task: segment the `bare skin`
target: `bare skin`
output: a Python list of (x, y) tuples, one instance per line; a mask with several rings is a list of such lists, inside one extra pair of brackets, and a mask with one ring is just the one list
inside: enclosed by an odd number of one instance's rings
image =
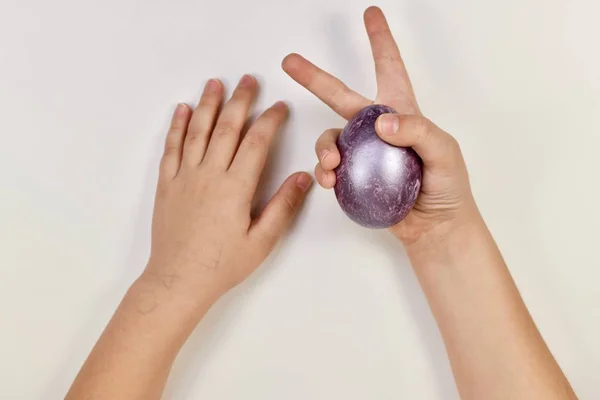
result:
[[(412, 147), (424, 161), (423, 186), (415, 206), (406, 219), (389, 230), (403, 243), (442, 334), (458, 388), (462, 399), (576, 399), (575, 395), (538, 331), (523, 302), (498, 249), (479, 212), (471, 192), (467, 170), (457, 141), (423, 116), (400, 53), (381, 10), (372, 6), (363, 15), (375, 62), (378, 92), (373, 102), (350, 89), (339, 80), (295, 53), (284, 59), (282, 67), (291, 77), (314, 94), (347, 120), (364, 107), (374, 103), (387, 105), (395, 109), (399, 114), (383, 114), (376, 123), (377, 134), (385, 141), (396, 146)], [(342, 130), (330, 128), (316, 142), (316, 153), (319, 161), (315, 169), (316, 179), (323, 188), (330, 189), (335, 185), (336, 178), (334, 170), (340, 163), (340, 154), (336, 147), (336, 139)]]
[(178, 352), (194, 328), (215, 301), (226, 292), (249, 276), (264, 260), (290, 225), (302, 205), (312, 181), (310, 174), (299, 172), (289, 177), (256, 219), (251, 218), (251, 205), (270, 146), (275, 134), (287, 117), (288, 110), (285, 104), (278, 102), (260, 116), (241, 140), (241, 131), (257, 91), (256, 79), (245, 75), (220, 113), (219, 108), (223, 99), (223, 85), (217, 80), (209, 80), (197, 109), (191, 110), (187, 105), (179, 105), (175, 111), (162, 158), (153, 219), (151, 256), (143, 274), (131, 287), (81, 370), (68, 394), (66, 399), (160, 399), (168, 374)]
[[(181, 104), (174, 114), (161, 165), (153, 220), (151, 257), (143, 274), (131, 287), (72, 385), (66, 399), (160, 399), (175, 357), (196, 325), (218, 298), (251, 274), (264, 260), (290, 225), (303, 203), (312, 180), (308, 174), (299, 172), (289, 177), (258, 218), (251, 218), (250, 208), (272, 139), (288, 114), (286, 106), (279, 102), (265, 112), (242, 139), (241, 130), (258, 87), (253, 77), (245, 76), (220, 112), (224, 89), (219, 81), (210, 80), (195, 111)], [(399, 115), (382, 115), (377, 122), (377, 131), (382, 139), (396, 146), (412, 146), (424, 161), (423, 187), (417, 203), (407, 218), (389, 231), (404, 245), (442, 334), (462, 399), (577, 399), (569, 384), (540, 335), (525, 306), (498, 249), (479, 212), (471, 192), (467, 170), (457, 141), (422, 115), (399, 52), (381, 10), (373, 6), (365, 12), (365, 23), (373, 51), (379, 90), (374, 102), (392, 106)], [(350, 90), (343, 83), (294, 53), (282, 61), (285, 71), (347, 120), (372, 101)], [(334, 169), (341, 160), (335, 142), (340, 129), (327, 130), (316, 143), (318, 162), (315, 173), (320, 186), (330, 189), (335, 185)]]

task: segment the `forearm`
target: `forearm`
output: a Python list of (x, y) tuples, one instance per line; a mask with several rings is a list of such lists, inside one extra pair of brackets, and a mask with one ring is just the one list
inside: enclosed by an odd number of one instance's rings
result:
[(183, 302), (180, 296), (174, 294), (159, 281), (144, 277), (139, 279), (131, 286), (76, 379), (66, 398), (70, 400), (91, 398), (116, 400), (123, 399), (160, 399), (170, 370), (179, 350), (197, 323), (210, 306), (211, 302), (207, 300), (204, 304), (192, 306)]
[(479, 214), (473, 221), (464, 225), (445, 241), (423, 249), (407, 249), (417, 276), (427, 298), (444, 340), (458, 387), (463, 399), (525, 399), (529, 400), (572, 399), (576, 398), (567, 381), (539, 333), (524, 304), (496, 245)]

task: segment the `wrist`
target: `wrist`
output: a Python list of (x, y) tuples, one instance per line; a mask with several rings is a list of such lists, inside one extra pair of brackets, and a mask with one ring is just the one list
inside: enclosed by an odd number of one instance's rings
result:
[(424, 264), (450, 263), (454, 259), (461, 256), (465, 250), (474, 239), (489, 235), (487, 228), (483, 219), (476, 208), (472, 211), (464, 214), (458, 218), (438, 224), (436, 227), (425, 233), (417, 240), (413, 242), (404, 244), (406, 252), (414, 268)]
[(151, 256), (145, 269), (139, 279), (149, 284), (154, 284), (166, 290), (174, 301), (185, 303), (189, 307), (193, 308), (198, 307), (203, 308), (206, 303), (212, 304), (227, 292), (222, 283), (218, 271), (207, 268), (199, 268), (191, 262), (185, 261), (181, 262), (165, 261), (160, 257)]
[(140, 313), (157, 313), (162, 314), (173, 322), (182, 326), (188, 326), (194, 327), (219, 297), (212, 295), (207, 291), (203, 291), (198, 288), (194, 289), (191, 285), (183, 285), (177, 277), (164, 274), (158, 274), (147, 268), (133, 284), (128, 291), (128, 295), (134, 298)]

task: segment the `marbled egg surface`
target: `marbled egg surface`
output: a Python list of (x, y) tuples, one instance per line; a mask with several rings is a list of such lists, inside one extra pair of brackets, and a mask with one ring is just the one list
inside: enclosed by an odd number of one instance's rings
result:
[(412, 148), (403, 148), (390, 145), (378, 137), (375, 130), (375, 123), (380, 114), (396, 112), (392, 108), (382, 105), (371, 105), (363, 109), (348, 122), (339, 137), (337, 143), (341, 156), (341, 163), (335, 171), (336, 177), (335, 194), (342, 209), (353, 221), (367, 228), (380, 229), (395, 225), (405, 218), (414, 205), (420, 191), (422, 178), (422, 161)]

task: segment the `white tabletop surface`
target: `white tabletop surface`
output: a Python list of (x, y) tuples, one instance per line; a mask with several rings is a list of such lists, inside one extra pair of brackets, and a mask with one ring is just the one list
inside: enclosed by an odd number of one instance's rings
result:
[[(130, 282), (140, 273), (148, 256), (150, 219), (159, 155), (170, 114), (178, 101), (194, 102), (208, 77), (221, 77), (230, 87), (244, 72), (254, 73), (263, 85), (258, 110), (280, 98), (287, 101), (294, 111), (274, 158), (270, 193), (288, 173), (298, 169), (313, 170), (313, 142), (324, 129), (343, 126), (343, 121), (281, 71), (279, 62), (289, 52), (300, 52), (366, 95), (374, 95), (375, 80), (361, 14), (370, 3), (360, 0), (247, 1), (3, 0), (0, 4), (0, 378), (0, 399), (61, 399)], [(600, 399), (598, 375), (600, 368), (600, 211), (600, 46), (599, 3), (591, 0), (453, 0), (381, 0), (383, 8), (400, 45), (425, 114), (460, 140), (467, 160), (476, 197), (539, 328), (582, 399)], [(201, 323), (179, 356), (165, 395), (165, 399), (454, 399), (458, 398), (439, 333), (403, 251), (387, 233), (367, 231), (351, 223), (340, 210), (332, 193), (319, 189), (313, 193), (297, 226), (276, 254), (250, 280), (221, 300)]]

